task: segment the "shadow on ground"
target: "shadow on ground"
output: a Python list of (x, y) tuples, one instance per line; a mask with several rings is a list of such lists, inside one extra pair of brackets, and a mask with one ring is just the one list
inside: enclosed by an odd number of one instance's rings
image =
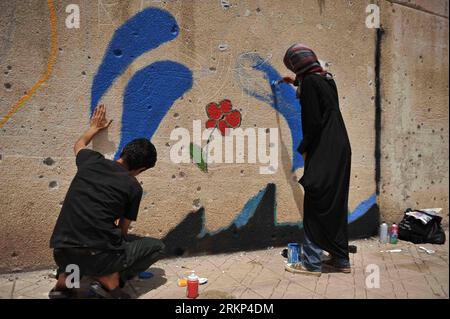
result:
[(130, 294), (134, 298), (138, 298), (143, 295), (164, 285), (167, 281), (164, 270), (160, 268), (153, 267), (146, 270), (152, 273), (153, 277), (146, 279), (134, 279), (129, 281), (125, 287), (124, 291)]
[[(152, 290), (154, 290), (165, 284), (167, 282), (164, 269), (154, 267), (147, 270), (147, 271), (152, 273), (153, 277), (146, 279), (142, 279), (136, 278), (129, 281), (127, 283), (123, 290), (125, 292), (129, 294), (134, 299), (136, 299)], [(86, 276), (82, 278), (79, 289), (76, 289), (75, 295), (73, 299), (99, 299), (89, 291), (89, 287), (93, 280), (91, 277)]]

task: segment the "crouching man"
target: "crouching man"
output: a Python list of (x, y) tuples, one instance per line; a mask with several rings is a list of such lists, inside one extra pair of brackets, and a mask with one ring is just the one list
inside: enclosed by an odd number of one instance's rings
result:
[(106, 108), (102, 104), (95, 109), (89, 128), (73, 146), (76, 157), (77, 172), (67, 193), (50, 241), (50, 247), (54, 249), (54, 258), (58, 267), (56, 284), (49, 294), (49, 298), (69, 298), (73, 291), (66, 286), (66, 268), (69, 264), (79, 266), (80, 274), (93, 277), (96, 281), (91, 284), (91, 290), (103, 297), (123, 299), (130, 296), (121, 290), (127, 281), (163, 257), (164, 245), (160, 240), (149, 238), (140, 238), (127, 241), (127, 234), (130, 223), (136, 220), (142, 195), (142, 188), (136, 178), (137, 175), (155, 166), (157, 155), (154, 145), (145, 138), (133, 140), (124, 147), (117, 161), (106, 160), (102, 154), (86, 148), (95, 134), (112, 124), (106, 118)]

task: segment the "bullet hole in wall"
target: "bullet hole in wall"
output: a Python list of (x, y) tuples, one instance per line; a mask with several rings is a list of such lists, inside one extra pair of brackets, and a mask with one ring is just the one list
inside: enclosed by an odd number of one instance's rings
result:
[(49, 188), (53, 189), (58, 187), (58, 183), (55, 181), (51, 181), (49, 184)]
[(114, 48), (113, 53), (116, 57), (122, 57), (123, 53), (121, 49), (115, 49)]
[(200, 191), (201, 189), (201, 187), (199, 185), (197, 188), (197, 191)]
[(179, 113), (174, 113), (174, 116), (172, 117), (177, 118), (179, 117)]
[(4, 87), (8, 90), (10, 90), (12, 88), (12, 84), (10, 83), (4, 83)]
[(43, 163), (46, 165), (50, 166), (54, 164), (55, 162), (51, 157), (47, 157), (47, 158), (43, 160)]
[(201, 204), (200, 206), (200, 199), (194, 199), (192, 204), (194, 209), (196, 209), (200, 208)]

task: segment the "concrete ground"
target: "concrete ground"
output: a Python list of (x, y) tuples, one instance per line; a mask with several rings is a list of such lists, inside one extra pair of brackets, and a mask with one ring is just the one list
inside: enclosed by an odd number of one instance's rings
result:
[[(200, 298), (229, 299), (302, 299), (321, 298), (384, 299), (449, 298), (449, 270), (448, 245), (415, 245), (407, 242), (400, 242), (396, 245), (380, 245), (376, 239), (353, 241), (359, 250), (350, 256), (353, 269), (351, 274), (325, 273), (319, 278), (289, 273), (284, 270), (285, 260), (280, 254), (281, 248), (272, 248), (258, 251), (164, 260), (157, 263), (148, 270), (155, 275), (149, 279), (137, 279), (129, 282), (125, 290), (134, 297), (145, 299), (184, 299), (186, 289), (177, 286), (177, 281), (194, 269), (200, 277), (208, 277), (208, 282), (200, 287)], [(54, 284), (54, 269), (30, 272), (6, 274), (0, 275), (0, 298), (47, 298), (48, 292)], [(83, 279), (82, 286), (78, 294), (81, 298), (86, 296), (86, 286), (90, 283)], [(434, 250), (431, 255), (420, 249), (420, 246)], [(377, 269), (379, 269), (379, 289), (376, 280)], [(385, 252), (391, 249), (401, 249), (401, 252)]]

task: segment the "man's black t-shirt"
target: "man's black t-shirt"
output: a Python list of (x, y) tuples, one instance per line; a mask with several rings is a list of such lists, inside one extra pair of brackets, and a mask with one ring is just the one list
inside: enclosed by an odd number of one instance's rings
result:
[(77, 153), (76, 162), (78, 170), (67, 193), (50, 241), (50, 248), (82, 247), (101, 249), (122, 249), (122, 236), (120, 228), (115, 223), (116, 219), (124, 218), (135, 221), (137, 217), (142, 194), (142, 188), (135, 177), (131, 175), (121, 164), (104, 158), (103, 154), (87, 149), (82, 149)]

